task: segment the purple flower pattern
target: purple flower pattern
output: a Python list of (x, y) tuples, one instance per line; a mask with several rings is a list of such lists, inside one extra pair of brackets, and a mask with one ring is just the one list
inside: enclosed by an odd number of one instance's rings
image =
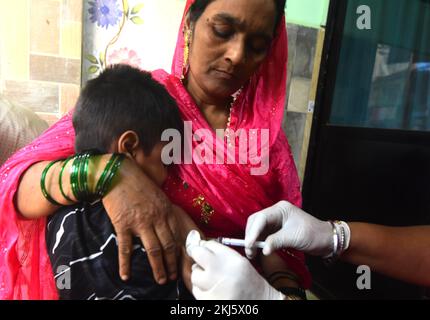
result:
[(90, 14), (90, 21), (93, 23), (97, 23), (98, 26), (107, 28), (110, 26), (115, 26), (119, 21), (123, 13), (119, 4), (117, 0), (95, 0), (89, 2), (90, 7), (88, 11)]

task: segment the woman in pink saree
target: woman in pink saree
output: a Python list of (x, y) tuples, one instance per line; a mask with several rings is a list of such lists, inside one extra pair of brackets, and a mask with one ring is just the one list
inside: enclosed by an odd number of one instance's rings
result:
[[(172, 170), (164, 189), (171, 202), (183, 208), (208, 237), (225, 237), (244, 238), (245, 228), (248, 216), (281, 200), (287, 200), (297, 206), (301, 205), (300, 185), (287, 139), (281, 128), (286, 94), (287, 38), (283, 9), (286, 1), (240, 0), (188, 0), (179, 33), (171, 74), (161, 70), (153, 72), (153, 77), (165, 86), (178, 104), (183, 120), (192, 122), (192, 133), (211, 132), (212, 138), (200, 136), (200, 141), (192, 140), (192, 150), (196, 150), (204, 144), (214, 146), (208, 141), (222, 141), (223, 145), (239, 143), (241, 137), (235, 135), (241, 128), (250, 140), (247, 152), (262, 155), (267, 150), (267, 171), (259, 175), (253, 174), (256, 164), (249, 161), (245, 163), (198, 163), (180, 164)], [(30, 206), (53, 213), (57, 209), (39, 195), (40, 169), (34, 169), (45, 162), (68, 157), (74, 154), (74, 134), (70, 113), (31, 144), (14, 155), (0, 170), (0, 299), (57, 299), (57, 292), (45, 244), (45, 219), (25, 220), (17, 209)], [(156, 243), (160, 249), (167, 251), (173, 230), (164, 231), (163, 215), (153, 218), (162, 211), (168, 211), (168, 201), (153, 185), (144, 184), (142, 176), (125, 164), (119, 172), (125, 176), (103, 200), (107, 211), (122, 213), (109, 215), (118, 234), (118, 241), (127, 245), (131, 233), (140, 235), (144, 245)], [(278, 252), (290, 270), (296, 274), (302, 287), (310, 287), (310, 275), (305, 266), (303, 254), (292, 249)], [(152, 265), (154, 274), (162, 282), (167, 276), (156, 268), (162, 260), (171, 265), (176, 262), (157, 250)], [(131, 203), (152, 208), (152, 214), (129, 207)], [(218, 137), (213, 129), (226, 129), (225, 139)], [(176, 274), (176, 268), (167, 266), (169, 276), (172, 280)], [(267, 129), (269, 133), (266, 143), (263, 143), (262, 129)], [(251, 139), (257, 139), (256, 149), (251, 147)], [(136, 213), (124, 220), (124, 212)], [(124, 194), (134, 193), (134, 198), (124, 198)], [(239, 159), (239, 150), (233, 152), (235, 159)], [(120, 189), (121, 200), (115, 199)], [(222, 153), (228, 158), (226, 148)], [(213, 101), (206, 101), (209, 96)]]

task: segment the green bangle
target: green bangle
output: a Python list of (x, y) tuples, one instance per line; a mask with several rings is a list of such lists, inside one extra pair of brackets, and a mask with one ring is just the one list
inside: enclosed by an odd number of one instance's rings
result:
[(88, 174), (88, 166), (91, 155), (90, 152), (80, 154), (76, 155), (75, 159), (72, 166), (71, 181), (72, 191), (78, 201), (91, 201), (91, 194), (88, 187), (88, 182), (87, 178)]
[(89, 199), (90, 193), (88, 189), (88, 183), (87, 179), (88, 173), (88, 163), (91, 156), (91, 154), (89, 153), (84, 153), (82, 157), (82, 160), (80, 164), (80, 172), (78, 182), (79, 180), (79, 187), (82, 198), (86, 200), (87, 202)]
[(66, 159), (62, 166), (59, 176), (59, 185), (60, 191), (63, 197), (68, 201), (73, 203), (74, 201), (68, 197), (65, 193), (63, 189), (62, 182), (62, 178), (64, 170), (67, 165), (73, 157), (70, 157)]
[[(70, 177), (70, 181), (72, 192), (77, 201), (88, 201), (90, 202), (98, 198), (102, 198), (107, 192), (110, 187), (115, 176), (125, 157), (123, 154), (113, 154), (108, 161), (99, 179), (93, 192), (89, 190), (88, 178), (89, 162), (92, 155), (89, 151), (85, 153), (76, 155), (72, 165)], [(68, 159), (64, 166), (72, 159)], [(63, 192), (61, 193), (67, 198)], [(62, 170), (60, 174), (62, 177)], [(61, 185), (60, 183), (61, 191), (62, 189)]]
[(103, 188), (106, 181), (106, 177), (111, 168), (113, 163), (115, 159), (115, 154), (113, 154), (108, 161), (98, 181), (95, 189), (95, 193), (100, 197), (104, 196), (103, 195)]
[(47, 193), (45, 182), (47, 173), (52, 166), (56, 163), (63, 160), (57, 160), (48, 164), (45, 168), (42, 173), (40, 184), (42, 193), (47, 200), (52, 204), (56, 206), (61, 206), (63, 205), (54, 200), (48, 192)]
[(103, 191), (103, 195), (105, 195), (109, 190), (112, 184), (112, 182), (118, 171), (118, 170), (122, 164), (122, 163), (125, 158), (126, 157), (122, 154), (118, 154), (115, 160), (116, 160), (112, 167), (110, 174), (107, 179), (104, 190)]
[(115, 176), (125, 157), (124, 155), (120, 154), (113, 154), (109, 160), (102, 174), (102, 175), (97, 184), (96, 192), (99, 197), (103, 197), (107, 192), (111, 185), (112, 181)]
[(112, 167), (116, 160), (116, 154), (112, 154), (105, 167), (100, 178), (97, 183), (96, 189), (96, 193), (99, 197), (103, 197), (104, 195), (104, 191), (107, 180), (108, 182), (107, 178)]
[(76, 200), (79, 201), (81, 200), (79, 196), (78, 185), (78, 180), (77, 182), (78, 176), (78, 169), (79, 159), (81, 155), (79, 154), (75, 156), (74, 159), (71, 170), (70, 178), (70, 182), (72, 190), (72, 192)]
[(81, 168), (84, 168), (83, 163), (84, 158), (86, 154), (80, 154), (76, 155), (72, 166), (71, 181), (72, 191), (75, 197), (78, 201), (85, 201), (85, 197), (81, 183), (81, 176), (84, 172), (81, 173)]

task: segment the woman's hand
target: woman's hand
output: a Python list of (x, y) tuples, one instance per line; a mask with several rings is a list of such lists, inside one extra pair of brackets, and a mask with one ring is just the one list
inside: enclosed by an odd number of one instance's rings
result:
[(175, 280), (177, 276), (177, 268), (176, 243), (174, 235), (177, 231), (175, 222), (170, 221), (170, 227), (168, 220), (172, 207), (168, 198), (133, 162), (126, 159), (123, 164), (116, 178), (115, 185), (103, 199), (103, 203), (117, 234), (119, 253), (119, 271), (122, 279), (127, 280), (130, 276), (130, 259), (132, 252), (132, 235), (139, 236), (147, 252), (155, 280), (160, 284), (166, 283), (168, 279)]

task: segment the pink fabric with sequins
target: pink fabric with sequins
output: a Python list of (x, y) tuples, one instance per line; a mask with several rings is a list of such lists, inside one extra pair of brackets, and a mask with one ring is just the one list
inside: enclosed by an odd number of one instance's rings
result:
[[(260, 176), (252, 176), (248, 165), (181, 165), (177, 167), (178, 172), (173, 172), (166, 183), (165, 190), (172, 200), (187, 211), (209, 236), (228, 236), (243, 237), (247, 217), (252, 213), (273, 204), (283, 198), (297, 205), (301, 205), (300, 185), (288, 142), (281, 128), (285, 99), (286, 83), (287, 43), (285, 21), (280, 24), (268, 57), (259, 70), (244, 88), (233, 106), (230, 128), (257, 129), (266, 128), (270, 130), (270, 166), (267, 174)], [(18, 152), (0, 168), (0, 299), (57, 299), (58, 297), (45, 242), (46, 219), (28, 221), (21, 218), (14, 205), (14, 197), (22, 174), (32, 165), (40, 161), (48, 161), (68, 157), (74, 153), (74, 132), (71, 120), (71, 114), (68, 114), (31, 144)], [(210, 128), (179, 79), (182, 73), (183, 49), (182, 23), (172, 69), (172, 76), (160, 70), (153, 73), (155, 79), (163, 83), (178, 103), (184, 120), (193, 120), (193, 131), (202, 128)], [(295, 251), (281, 251), (280, 254), (300, 277), (304, 287), (310, 286), (310, 275), (305, 266), (303, 254)], [(202, 194), (206, 202), (213, 208), (214, 212), (207, 224), (201, 222), (201, 207), (193, 205), (194, 199)], [(185, 14), (193, 2), (188, 0), (186, 7)]]

